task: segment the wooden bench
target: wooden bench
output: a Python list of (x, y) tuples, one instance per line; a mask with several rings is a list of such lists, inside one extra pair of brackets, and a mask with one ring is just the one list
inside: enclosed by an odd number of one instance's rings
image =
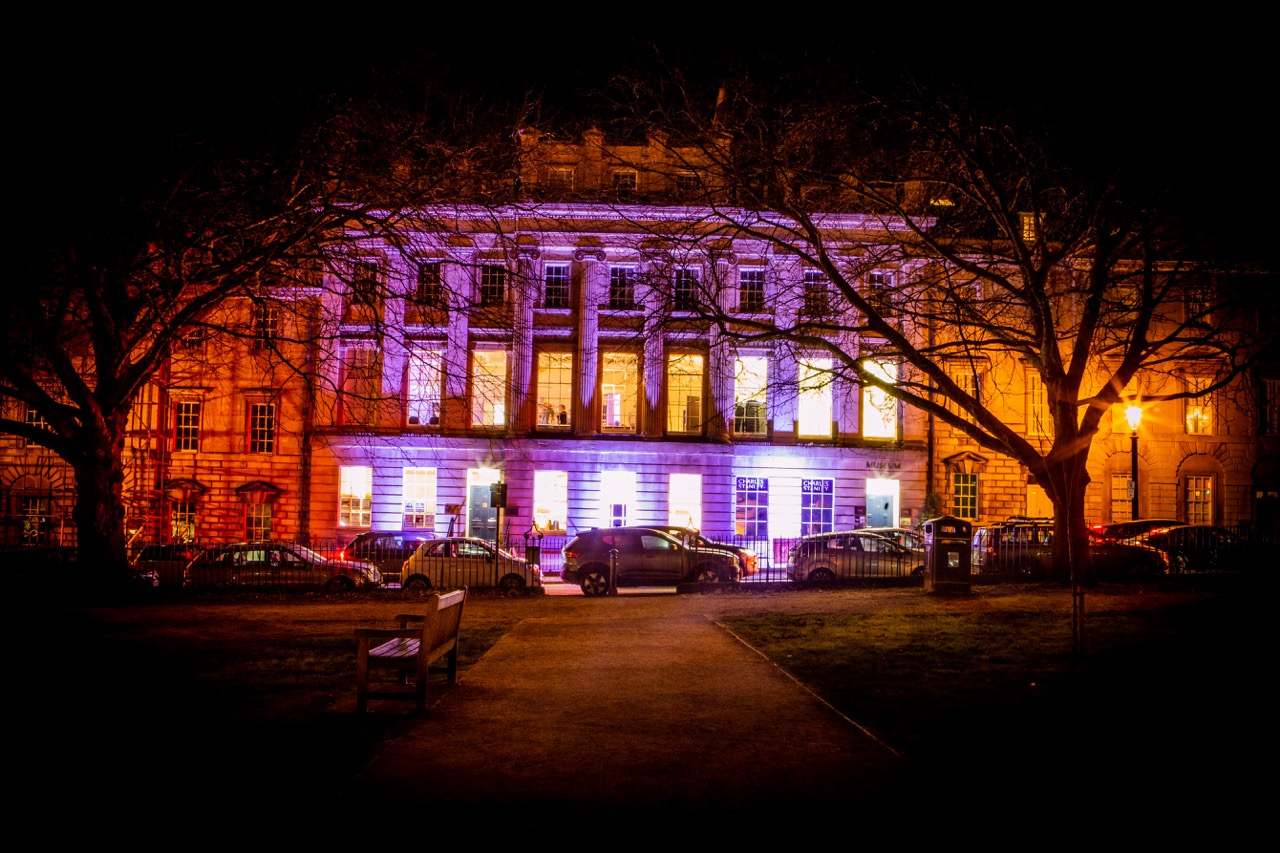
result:
[[(359, 644), (357, 670), (357, 711), (366, 712), (369, 698), (415, 701), (418, 711), (425, 711), (427, 706), (428, 669), (438, 660), (445, 658), (449, 685), (457, 682), (457, 643), (467, 589), (463, 589), (443, 595), (433, 594), (427, 598), (427, 611), (424, 615), (404, 614), (396, 616), (397, 628), (359, 628), (354, 632)], [(372, 672), (385, 672), (394, 675), (394, 680), (383, 678), (371, 681)]]

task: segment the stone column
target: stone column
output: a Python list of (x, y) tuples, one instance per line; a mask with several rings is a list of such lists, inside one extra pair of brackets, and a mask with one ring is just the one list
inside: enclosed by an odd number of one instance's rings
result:
[(470, 368), (469, 333), (469, 313), (475, 304), (472, 252), (454, 252), (446, 262), (442, 263), (441, 275), (448, 306), (447, 330), (443, 364), (443, 391), (441, 405), (441, 431), (447, 433), (465, 432), (471, 427), (467, 391)]
[(531, 431), (535, 422), (536, 393), (532, 386), (534, 380), (533, 361), (533, 313), (540, 289), (536, 262), (540, 256), (539, 250), (534, 246), (522, 245), (513, 251), (516, 263), (513, 297), (511, 386), (509, 399), (512, 415), (509, 429), (514, 434), (523, 434)]
[(599, 307), (607, 292), (609, 272), (604, 249), (578, 249), (574, 255), (580, 279), (577, 310), (578, 314), (577, 345), (575, 359), (578, 378), (578, 391), (574, 404), (571, 429), (576, 434), (590, 434), (598, 432), (602, 415), (599, 410), (598, 387), (599, 383), (598, 370), (599, 359), (598, 344), (599, 322)]

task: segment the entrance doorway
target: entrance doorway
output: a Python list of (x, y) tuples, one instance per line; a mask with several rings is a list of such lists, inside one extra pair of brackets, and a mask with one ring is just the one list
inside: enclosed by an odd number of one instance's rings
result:
[(866, 480), (867, 510), (867, 527), (898, 527), (900, 482), (895, 479), (876, 478)]

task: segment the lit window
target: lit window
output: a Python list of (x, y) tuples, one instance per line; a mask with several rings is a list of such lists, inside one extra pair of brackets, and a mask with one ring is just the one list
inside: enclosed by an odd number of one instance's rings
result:
[(1026, 368), (1025, 373), (1026, 403), (1026, 419), (1028, 435), (1042, 437), (1051, 435), (1050, 422), (1048, 408), (1047, 393), (1040, 374), (1032, 368)]
[(1188, 476), (1185, 482), (1186, 494), (1185, 498), (1186, 508), (1186, 521), (1191, 524), (1213, 524), (1213, 477), (1209, 475), (1202, 476)]
[(272, 516), (272, 503), (251, 503), (246, 505), (246, 541), (253, 542), (267, 541), (271, 539)]
[(252, 335), (252, 345), (255, 350), (270, 349), (278, 338), (279, 330), (279, 311), (276, 306), (264, 304), (255, 306)]
[(196, 541), (197, 537), (197, 502), (193, 500), (176, 500), (171, 503), (171, 540), (176, 543), (191, 543)]
[(671, 473), (669, 480), (669, 503), (668, 524), (701, 529), (702, 484), (701, 474)]
[(567, 495), (568, 473), (564, 471), (546, 470), (539, 470), (534, 472), (533, 522), (539, 530), (561, 532), (567, 529), (568, 500)]
[(442, 380), (442, 366), (443, 354), (440, 350), (413, 349), (408, 360), (408, 423), (412, 425), (435, 425), (439, 424)]
[(40, 496), (23, 496), (20, 501), (20, 507), (22, 518), (22, 525), (23, 545), (44, 544), (49, 533), (50, 515), (49, 498)]
[(436, 505), (437, 470), (433, 468), (406, 467), (402, 469), (402, 495), (403, 505), (402, 530), (434, 530)]
[(830, 306), (828, 281), (824, 273), (814, 270), (808, 270), (803, 273), (803, 297), (802, 314), (807, 317), (814, 318), (820, 318), (828, 315)]
[(669, 433), (697, 434), (701, 432), (703, 424), (702, 414), (703, 402), (703, 357), (699, 355), (668, 355), (667, 375), (668, 415), (667, 429)]
[[(29, 426), (36, 429), (48, 431), (50, 426), (47, 422), (36, 408), (28, 406), (25, 412), (25, 423)], [(27, 447), (35, 444), (31, 439), (27, 438), (24, 443)]]
[(372, 494), (372, 468), (367, 466), (340, 466), (340, 477), (339, 525), (343, 527), (369, 527), (371, 520)]
[(199, 450), (199, 438), (201, 403), (197, 401), (178, 401), (175, 406), (174, 447), (175, 452), (195, 452)]
[(639, 383), (638, 358), (635, 353), (615, 353), (607, 352), (602, 355), (601, 384), (602, 414), (602, 431), (617, 433), (634, 433), (636, 429), (636, 419)]
[(801, 536), (834, 531), (834, 500), (833, 479), (801, 479), (800, 532)]
[(340, 415), (342, 423), (350, 425), (373, 426), (375, 423), (380, 384), (380, 374), (376, 350), (373, 346), (361, 345), (347, 348), (344, 354)]
[(627, 526), (629, 517), (629, 507), (636, 502), (636, 475), (633, 471), (613, 470), (601, 471), (600, 489), (601, 501), (601, 526), (610, 527)]
[(1019, 216), (1020, 233), (1023, 241), (1028, 244), (1033, 243), (1037, 240), (1038, 234), (1037, 221), (1035, 215), (1029, 212), (1021, 212)]
[(627, 310), (635, 307), (635, 293), (634, 289), (635, 269), (628, 267), (616, 267), (610, 267), (610, 280), (608, 308), (615, 310)]
[(698, 303), (699, 280), (697, 269), (682, 268), (675, 271), (674, 282), (674, 309), (687, 311), (696, 310)]
[(953, 477), (953, 513), (957, 518), (973, 519), (978, 517), (978, 474), (970, 473), (954, 472)]
[(506, 268), (496, 265), (484, 265), (481, 269), (479, 297), (480, 305), (485, 306), (500, 305), (504, 303), (506, 298)]
[(255, 454), (269, 454), (274, 453), (275, 426), (275, 405), (271, 403), (251, 403), (248, 409), (248, 452)]
[(1212, 400), (1206, 390), (1212, 382), (1208, 377), (1188, 376), (1185, 380), (1187, 392), (1193, 395), (1184, 400), (1186, 433), (1194, 435), (1212, 435), (1213, 419)]
[(801, 359), (799, 364), (798, 435), (830, 438), (832, 429), (833, 397), (831, 367), (833, 362), (827, 358)]
[(737, 535), (759, 540), (768, 540), (768, 479), (759, 477), (737, 477), (735, 484), (735, 531)]
[(544, 272), (544, 305), (548, 308), (568, 308), (570, 299), (569, 278), (569, 266), (561, 264), (546, 266)]
[(565, 427), (569, 426), (573, 395), (573, 356), (569, 353), (543, 352), (538, 354), (537, 371), (537, 393), (538, 427)]
[(736, 359), (735, 364), (734, 391), (734, 434), (740, 436), (763, 436), (767, 434), (768, 420), (766, 410), (766, 392), (768, 380), (768, 360), (764, 357), (748, 356)]
[(745, 313), (757, 313), (765, 310), (764, 269), (740, 269), (739, 274), (739, 311)]
[[(898, 423), (898, 401), (884, 390), (866, 383), (862, 389), (861, 403), (862, 423), (862, 433), (864, 437), (883, 438), (896, 438)], [(897, 364), (890, 362), (869, 361), (865, 363), (867, 371), (885, 383), (892, 384), (897, 383)]]
[(505, 426), (506, 389), (507, 385), (507, 353), (501, 350), (478, 350), (473, 352), (472, 365), (472, 425), (477, 426)]

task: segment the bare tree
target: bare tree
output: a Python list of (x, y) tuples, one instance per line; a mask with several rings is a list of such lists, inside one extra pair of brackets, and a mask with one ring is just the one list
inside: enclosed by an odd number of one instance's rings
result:
[[(719, 99), (670, 71), (658, 81), (629, 79), (614, 104), (626, 132), (679, 140), (671, 149), (699, 162), (698, 214), (660, 236), (670, 244), (707, 253), (737, 240), (755, 240), (822, 277), (831, 301), (810, 305), (801, 282), (780, 286), (768, 312), (741, 312), (721, 281), (703, 281), (696, 299), (669, 286), (668, 303), (694, 313), (733, 346), (756, 342), (830, 354), (833, 375), (914, 407), (989, 450), (1014, 458), (1044, 487), (1056, 510), (1055, 574), (1076, 583), (1089, 578), (1085, 501), (1090, 450), (1105, 414), (1122, 401), (1154, 402), (1235, 389), (1273, 330), (1258, 324), (1258, 272), (1194, 257), (1182, 225), (1164, 213), (1159, 198), (1125, 182), (1117, 170), (1090, 170), (1056, 155), (1045, 128), (1027, 126), (957, 92), (908, 87), (894, 98), (860, 92), (840, 81), (762, 75), (721, 89)], [(1044, 390), (1050, 426), (1042, 440), (1007, 422), (972, 383), (961, 379), (979, 364), (1028, 366)], [(664, 163), (636, 162), (635, 169), (688, 170), (674, 156)], [(1175, 380), (1187, 370), (1206, 377), (1194, 388)], [(895, 375), (880, 369), (887, 361), (900, 366)]]
[[(287, 105), (269, 99), (254, 114), (220, 114), (196, 130), (189, 122), (146, 126), (131, 138), (130, 160), (93, 173), (71, 170), (64, 183), (79, 204), (55, 206), (54, 180), (33, 206), (33, 217), (47, 216), (24, 258), (0, 334), (4, 344), (0, 394), (25, 408), (7, 407), (0, 429), (52, 450), (74, 470), (77, 492), (73, 513), (81, 551), (102, 557), (106, 579), (123, 577), (126, 560), (122, 452), (133, 401), (184, 338), (199, 330), (213, 336), (251, 337), (261, 332), (234, 320), (221, 307), (233, 296), (288, 311), (309, 301), (281, 295), (314, 292), (328, 281), (351, 280), (351, 267), (342, 261), (368, 234), (397, 234), (403, 213), (437, 201), (487, 201), (510, 190), (507, 123), (490, 124), (461, 100), (432, 87), (431, 78), (414, 73), (407, 88), (398, 77), (381, 79), (380, 97), (329, 94)], [(71, 164), (45, 161), (50, 179)], [(310, 322), (290, 325), (309, 337), (318, 331)]]

